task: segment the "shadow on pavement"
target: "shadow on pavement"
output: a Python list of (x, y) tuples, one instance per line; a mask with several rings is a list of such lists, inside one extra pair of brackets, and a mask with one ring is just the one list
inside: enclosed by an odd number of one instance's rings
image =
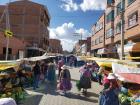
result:
[(68, 98), (76, 99), (80, 100), (85, 101), (96, 103), (98, 103), (98, 100), (96, 99), (92, 99), (85, 96), (83, 96), (73, 93), (69, 92), (71, 93), (68, 93), (64, 96)]
[(48, 94), (55, 95), (59, 95), (57, 91), (57, 81), (54, 83), (50, 83), (47, 81), (43, 81), (45, 82), (41, 82), (39, 86), (40, 87), (35, 90), (33, 90), (33, 87), (27, 88), (25, 89), (27, 90), (39, 93)]
[(36, 95), (30, 95), (23, 101), (25, 102), (21, 102), (20, 104), (17, 105), (39, 105), (40, 102), (43, 96), (44, 95), (38, 95), (40, 94)]
[(92, 92), (87, 92), (86, 97), (97, 97), (98, 99), (99, 96), (100, 95)]
[(79, 80), (74, 79), (71, 79), (71, 81), (77, 82)]
[(45, 94), (55, 95), (59, 95), (59, 92), (57, 92), (57, 83), (51, 84), (53, 83), (48, 83), (47, 81), (45, 88), (45, 92), (44, 90)]

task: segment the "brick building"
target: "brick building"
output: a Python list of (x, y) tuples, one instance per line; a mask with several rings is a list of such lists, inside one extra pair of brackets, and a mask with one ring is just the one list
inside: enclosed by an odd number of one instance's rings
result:
[(104, 41), (105, 37), (105, 14), (102, 14), (102, 15), (96, 23), (96, 24), (93, 25), (92, 30), (91, 45), (91, 52), (93, 56), (94, 56), (98, 55), (96, 54), (100, 52), (97, 50), (102, 49), (105, 47), (105, 39)]
[[(122, 25), (121, 23), (121, 4), (121, 0), (107, 0), (107, 5), (106, 9), (104, 13), (105, 13), (104, 24), (105, 22), (105, 27), (103, 32), (99, 31), (99, 32), (95, 32), (95, 27), (98, 22), (100, 22), (101, 17), (94, 26), (93, 24), (92, 30), (96, 33), (93, 33), (92, 32), (92, 36), (91, 40), (92, 44), (91, 48), (92, 50), (104, 48), (103, 47), (106, 49), (107, 53), (106, 55), (109, 57), (113, 57), (117, 58), (120, 53), (119, 51), (121, 43), (121, 26), (123, 25), (124, 29), (123, 34), (124, 32), (124, 52), (127, 53), (132, 53), (129, 55), (134, 56), (139, 56), (140, 52), (140, 47), (134, 48), (135, 47), (131, 45), (133, 45), (136, 43), (140, 42), (140, 17), (139, 19), (140, 11), (140, 0), (123, 0), (123, 5), (124, 17), (123, 15), (124, 20), (123, 24)], [(99, 42), (98, 40), (96, 44), (95, 40), (99, 38), (95, 38), (98, 37), (100, 37), (100, 34), (104, 35), (104, 42), (103, 40), (104, 45), (101, 45)], [(131, 49), (129, 49), (129, 52), (126, 46), (129, 46), (130, 44)], [(97, 33), (98, 33), (101, 32), (99, 35)], [(102, 52), (104, 52), (103, 50)]]
[(61, 41), (57, 39), (49, 39), (49, 52), (52, 53), (58, 53), (62, 54), (63, 50), (62, 48)]
[[(33, 56), (37, 56), (42, 54), (43, 52), (47, 51), (49, 43), (49, 32), (47, 28), (49, 26), (50, 22), (50, 17), (48, 11), (46, 7), (40, 4), (32, 2), (32, 1), (25, 0), (22, 0), (18, 1), (12, 2), (9, 4), (10, 24), (11, 30), (14, 34), (14, 36), (24, 41), (26, 41), (31, 44), (28, 45), (27, 47), (26, 45), (27, 57)], [(5, 25), (6, 21), (5, 20), (5, 16), (4, 18), (1, 25), (0, 23), (0, 28), (3, 29), (5, 29)], [(0, 6), (0, 16), (1, 16), (4, 10), (5, 6)]]
[[(10, 37), (9, 42), (9, 48), (8, 52), (9, 50), (8, 59), (17, 59), (21, 57), (24, 57), (24, 54), (23, 56), (25, 48), (26, 44), (26, 43), (14, 37)], [(5, 59), (6, 51), (6, 47), (7, 41), (5, 35), (4, 37), (4, 33), (0, 32), (0, 59), (3, 60)]]
[(91, 37), (87, 37), (87, 39), (85, 40), (80, 40), (75, 44), (74, 53), (78, 55), (90, 55), (91, 47)]

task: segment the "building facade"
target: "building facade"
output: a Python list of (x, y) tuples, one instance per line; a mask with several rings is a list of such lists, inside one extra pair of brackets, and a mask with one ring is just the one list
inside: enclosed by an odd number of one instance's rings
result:
[[(26, 43), (14, 37), (10, 37), (9, 40), (8, 56), (8, 59), (16, 59), (23, 58), (25, 53), (24, 52), (26, 45)], [(4, 33), (0, 32), (0, 60), (4, 60), (6, 56), (6, 52), (7, 40), (5, 36), (4, 37)]]
[(61, 41), (57, 39), (49, 39), (49, 52), (52, 53), (57, 53), (62, 54), (63, 50), (62, 48)]
[[(101, 18), (97, 21), (97, 22), (92, 28), (93, 32), (91, 40), (92, 42), (92, 47), (91, 45), (92, 52), (96, 51), (96, 49), (100, 49), (104, 47), (106, 49), (107, 53), (107, 57), (113, 57), (118, 58), (120, 53), (118, 49), (120, 49), (121, 43), (121, 32), (123, 32), (124, 37), (124, 52), (128, 51), (132, 55), (133, 53), (133, 56), (138, 56), (140, 53), (140, 48), (134, 48), (135, 50), (134, 52), (133, 47), (135, 46), (130, 46), (132, 47), (131, 50), (127, 51), (129, 50), (125, 46), (131, 45), (135, 43), (139, 43), (140, 41), (140, 17), (140, 0), (107, 0), (107, 5), (106, 9), (104, 13), (105, 17), (104, 20), (103, 20), (105, 24), (104, 31), (102, 31), (96, 32), (96, 24), (100, 22)], [(102, 32), (100, 34), (104, 35), (104, 45), (96, 44), (100, 41), (96, 41), (100, 35), (98, 35), (99, 32)], [(127, 54), (123, 55), (126, 56), (126, 55)], [(120, 21), (123, 20), (122, 22)], [(123, 31), (122, 30), (123, 28)], [(98, 51), (97, 52), (98, 54)]]
[(96, 23), (96, 24), (93, 25), (92, 29), (91, 44), (91, 55), (96, 56), (97, 56), (98, 52), (99, 54), (99, 49), (103, 49), (105, 46), (105, 14), (102, 14), (102, 15)]
[[(85, 46), (86, 43), (86, 40), (79, 40), (75, 45), (74, 52), (76, 55), (82, 55), (82, 48), (83, 48), (83, 46), (82, 45), (84, 45), (84, 47), (87, 47), (87, 46)], [(85, 48), (84, 48), (85, 49)], [(85, 50), (84, 51), (85, 51)]]
[[(9, 5), (9, 18), (11, 31), (14, 33), (14, 36), (24, 41), (26, 41), (30, 43), (27, 47), (26, 45), (27, 53), (28, 51), (27, 57), (33, 56), (37, 56), (41, 54), (40, 52), (45, 51), (43, 52), (47, 51), (49, 43), (49, 32), (47, 28), (49, 26), (50, 22), (50, 17), (47, 9), (45, 6), (35, 3), (31, 1), (26, 0), (23, 0), (19, 1), (11, 2)], [(4, 18), (1, 25), (0, 23), (0, 28), (5, 30), (6, 28), (6, 21), (4, 16)], [(4, 6), (0, 6), (1, 8), (0, 13), (0, 17), (2, 14), (4, 9), (1, 9), (2, 7), (5, 8)]]

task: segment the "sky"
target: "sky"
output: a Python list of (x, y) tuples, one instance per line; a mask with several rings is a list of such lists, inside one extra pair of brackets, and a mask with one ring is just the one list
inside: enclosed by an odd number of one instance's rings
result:
[[(93, 25), (94, 24), (95, 24), (98, 19), (102, 14), (106, 6), (106, 0), (30, 0), (44, 5), (48, 8), (49, 13), (51, 17), (50, 25), (48, 28), (50, 32), (50, 38), (55, 38), (60, 39), (64, 50), (72, 51), (74, 45), (80, 38), (81, 33), (84, 40), (87, 37), (91, 36), (91, 29)], [(9, 0), (4, 0), (0, 0), (0, 4), (4, 4), (8, 2)], [(10, 0), (11, 1), (17, 1), (15, 0)]]

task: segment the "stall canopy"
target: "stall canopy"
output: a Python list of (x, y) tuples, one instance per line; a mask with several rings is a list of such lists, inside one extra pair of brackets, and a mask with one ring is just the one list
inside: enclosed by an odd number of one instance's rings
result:
[(131, 67), (126, 65), (114, 63), (112, 63), (112, 67), (113, 73), (115, 73), (119, 80), (129, 82), (136, 83), (140, 84), (140, 68), (132, 67), (131, 65)]
[(19, 65), (19, 61), (0, 61), (0, 71), (3, 70), (10, 68), (11, 68), (15, 67)]

